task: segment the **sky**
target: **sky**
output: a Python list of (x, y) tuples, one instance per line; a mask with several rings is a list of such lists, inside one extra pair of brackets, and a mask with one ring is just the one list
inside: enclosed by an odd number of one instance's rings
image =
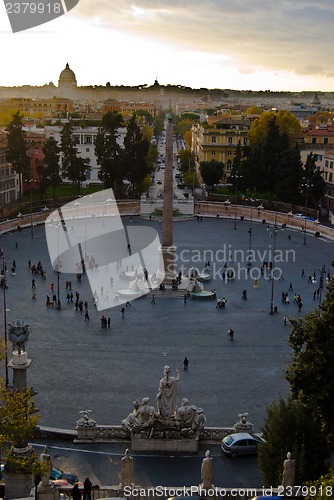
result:
[(334, 53), (332, 36), (334, 23), (334, 0), (181, 0), (79, 0), (78, 4), (66, 14), (43, 25), (12, 34), (4, 3), (0, 2), (0, 86), (41, 85), (51, 82), (57, 85), (59, 74), (67, 62), (76, 75), (78, 85), (105, 85), (107, 81), (112, 85), (152, 85), (156, 77), (161, 85), (172, 84), (194, 87), (248, 90), (334, 91)]

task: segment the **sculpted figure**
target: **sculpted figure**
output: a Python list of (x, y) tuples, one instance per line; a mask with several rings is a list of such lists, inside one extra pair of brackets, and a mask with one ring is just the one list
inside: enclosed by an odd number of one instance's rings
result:
[(52, 465), (52, 461), (50, 456), (48, 453), (48, 448), (49, 447), (45, 446), (43, 451), (40, 456), (40, 461), (46, 464), (47, 468), (47, 470), (41, 480), (41, 485), (44, 487), (49, 486), (50, 476), (51, 478)]
[(133, 459), (130, 455), (129, 453), (129, 449), (125, 449), (125, 454), (121, 461), (121, 474), (120, 472), (121, 485), (122, 487), (126, 486), (130, 486), (133, 482)]
[(283, 465), (282, 486), (285, 487), (290, 486), (294, 486), (295, 468), (295, 460), (292, 459), (292, 456), (290, 452), (287, 453), (287, 458), (284, 462)]
[(154, 419), (155, 415), (156, 412), (154, 407), (149, 405), (149, 398), (145, 397), (147, 398), (143, 398), (142, 403), (137, 411), (135, 422), (138, 427), (149, 427), (153, 426)]
[(136, 420), (140, 404), (138, 400), (135, 400), (133, 403), (134, 408), (133, 412), (130, 413), (126, 419), (122, 420), (121, 424), (124, 430), (126, 430), (130, 432), (132, 432), (134, 427), (136, 426)]
[(205, 417), (203, 409), (199, 408), (194, 405), (189, 405), (189, 399), (183, 398), (181, 407), (177, 409), (176, 417), (176, 421), (178, 425), (182, 428), (190, 428), (194, 433), (198, 433), (204, 427)]
[(213, 462), (208, 449), (205, 454), (205, 457), (202, 462), (201, 471), (202, 487), (205, 489), (209, 489), (212, 487), (213, 473)]
[(179, 370), (176, 370), (176, 377), (170, 376), (170, 370), (169, 366), (164, 366), (164, 377), (160, 380), (159, 389), (157, 396), (157, 402), (159, 414), (164, 417), (170, 417), (175, 415), (177, 403), (177, 382), (180, 378), (179, 374)]

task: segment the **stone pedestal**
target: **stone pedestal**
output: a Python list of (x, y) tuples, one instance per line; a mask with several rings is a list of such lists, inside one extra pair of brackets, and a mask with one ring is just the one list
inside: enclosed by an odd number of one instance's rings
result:
[(38, 500), (59, 500), (60, 496), (60, 490), (56, 488), (50, 482), (50, 486), (46, 486), (38, 485), (37, 489), (38, 495)]
[(34, 486), (34, 474), (13, 474), (6, 472), (5, 475), (5, 494), (7, 499), (28, 498), (31, 491)]
[(96, 425), (92, 426), (78, 425), (76, 426), (77, 434), (76, 442), (80, 442), (80, 440), (86, 441), (88, 440), (95, 441), (97, 432)]
[(171, 285), (172, 284), (172, 280), (175, 279), (175, 263), (174, 265), (175, 259), (176, 247), (172, 245), (168, 246), (162, 245), (161, 247), (161, 251), (163, 259), (165, 271), (165, 276), (163, 282), (163, 283), (167, 285)]
[(13, 351), (11, 360), (9, 361), (8, 366), (13, 369), (13, 389), (16, 390), (23, 391), (27, 386), (27, 370), (33, 361), (27, 357), (27, 353), (25, 352), (18, 353), (18, 351)]
[(189, 439), (145, 439), (138, 437), (140, 436), (133, 435), (131, 441), (131, 451), (154, 451), (176, 453), (198, 453), (199, 447), (199, 438)]

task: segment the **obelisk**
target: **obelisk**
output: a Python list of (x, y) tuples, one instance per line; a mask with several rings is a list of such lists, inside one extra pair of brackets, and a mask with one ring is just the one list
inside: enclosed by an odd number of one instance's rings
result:
[(175, 247), (173, 245), (173, 128), (171, 116), (167, 116), (166, 137), (165, 163), (164, 182), (163, 210), (162, 219), (162, 253), (164, 261), (165, 273), (164, 284), (170, 284), (175, 277), (174, 264)]

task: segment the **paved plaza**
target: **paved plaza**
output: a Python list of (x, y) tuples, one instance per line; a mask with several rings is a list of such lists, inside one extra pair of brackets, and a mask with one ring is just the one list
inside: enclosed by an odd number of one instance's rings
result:
[[(32, 331), (27, 347), (28, 355), (33, 361), (28, 373), (28, 384), (34, 386), (38, 393), (34, 399), (41, 413), (40, 425), (74, 429), (80, 410), (93, 409), (92, 417), (100, 424), (119, 424), (132, 410), (132, 401), (148, 396), (151, 404), (156, 406), (156, 396), (164, 365), (170, 365), (172, 375), (178, 367), (182, 376), (178, 386), (179, 402), (185, 396), (194, 404), (204, 409), (208, 426), (232, 426), (240, 413), (247, 411), (258, 432), (264, 422), (266, 406), (281, 396), (287, 396), (288, 385), (284, 378), (284, 369), (291, 353), (287, 344), (290, 326), (283, 323), (284, 314), (293, 319), (319, 306), (319, 299), (313, 300), (313, 292), (319, 285), (320, 270), (324, 264), (332, 272), (333, 243), (308, 234), (304, 246), (302, 233), (294, 230), (279, 230), (275, 238), (266, 225), (253, 222), (251, 248), (257, 252), (257, 262), (252, 263), (251, 273), (247, 275), (247, 263), (241, 254), (250, 248), (249, 222), (238, 221), (234, 231), (234, 221), (205, 217), (201, 223), (195, 219), (174, 222), (174, 242), (177, 248), (177, 271), (182, 264), (189, 269), (193, 264), (202, 270), (206, 261), (210, 260), (211, 272), (217, 276), (204, 286), (208, 289), (215, 289), (218, 297), (227, 299), (226, 309), (216, 309), (216, 301), (190, 299), (185, 304), (182, 297), (168, 298), (157, 296), (155, 305), (147, 295), (131, 303), (122, 318), (121, 305), (102, 312), (111, 319), (111, 328), (100, 327), (100, 313), (94, 308), (91, 291), (86, 276), (77, 284), (75, 275), (60, 274), (61, 310), (45, 306), (46, 295), (50, 293), (51, 281), (57, 289), (57, 276), (51, 268), (45, 237), (44, 226), (35, 227), (33, 240), (29, 229), (1, 236), (0, 247), (4, 249), (8, 269), (7, 322), (20, 319), (30, 324)], [(274, 242), (283, 259), (277, 265), (282, 269), (284, 280), (274, 280), (274, 304), (278, 309), (277, 314), (270, 315), (272, 282), (263, 276), (258, 279), (258, 288), (254, 288), (254, 277), (263, 260), (270, 261)], [(82, 299), (89, 302), (90, 320), (85, 322), (83, 313), (76, 311), (72, 304), (66, 304), (65, 280), (72, 280), (73, 293), (78, 290)], [(29, 258), (35, 265), (40, 259), (47, 274), (46, 280), (36, 277), (36, 300), (32, 300), (31, 273), (28, 267)], [(155, 221), (125, 217), (124, 224), (149, 225), (161, 232), (161, 226)], [(227, 283), (222, 278), (225, 261), (236, 270), (236, 279)], [(291, 281), (290, 305), (281, 304), (281, 293), (288, 290)], [(301, 295), (303, 307), (300, 313), (292, 298), (295, 292)], [(15, 277), (10, 274), (11, 263), (15, 258), (17, 269)], [(183, 373), (183, 360), (186, 355), (189, 360), (189, 370)], [(232, 342), (226, 333), (230, 327), (236, 332)], [(317, 275), (317, 283), (308, 283), (308, 275)], [(248, 291), (248, 301), (241, 299), (243, 289)], [(115, 293), (110, 287), (110, 301)], [(300, 276), (303, 268), (306, 276)]]

